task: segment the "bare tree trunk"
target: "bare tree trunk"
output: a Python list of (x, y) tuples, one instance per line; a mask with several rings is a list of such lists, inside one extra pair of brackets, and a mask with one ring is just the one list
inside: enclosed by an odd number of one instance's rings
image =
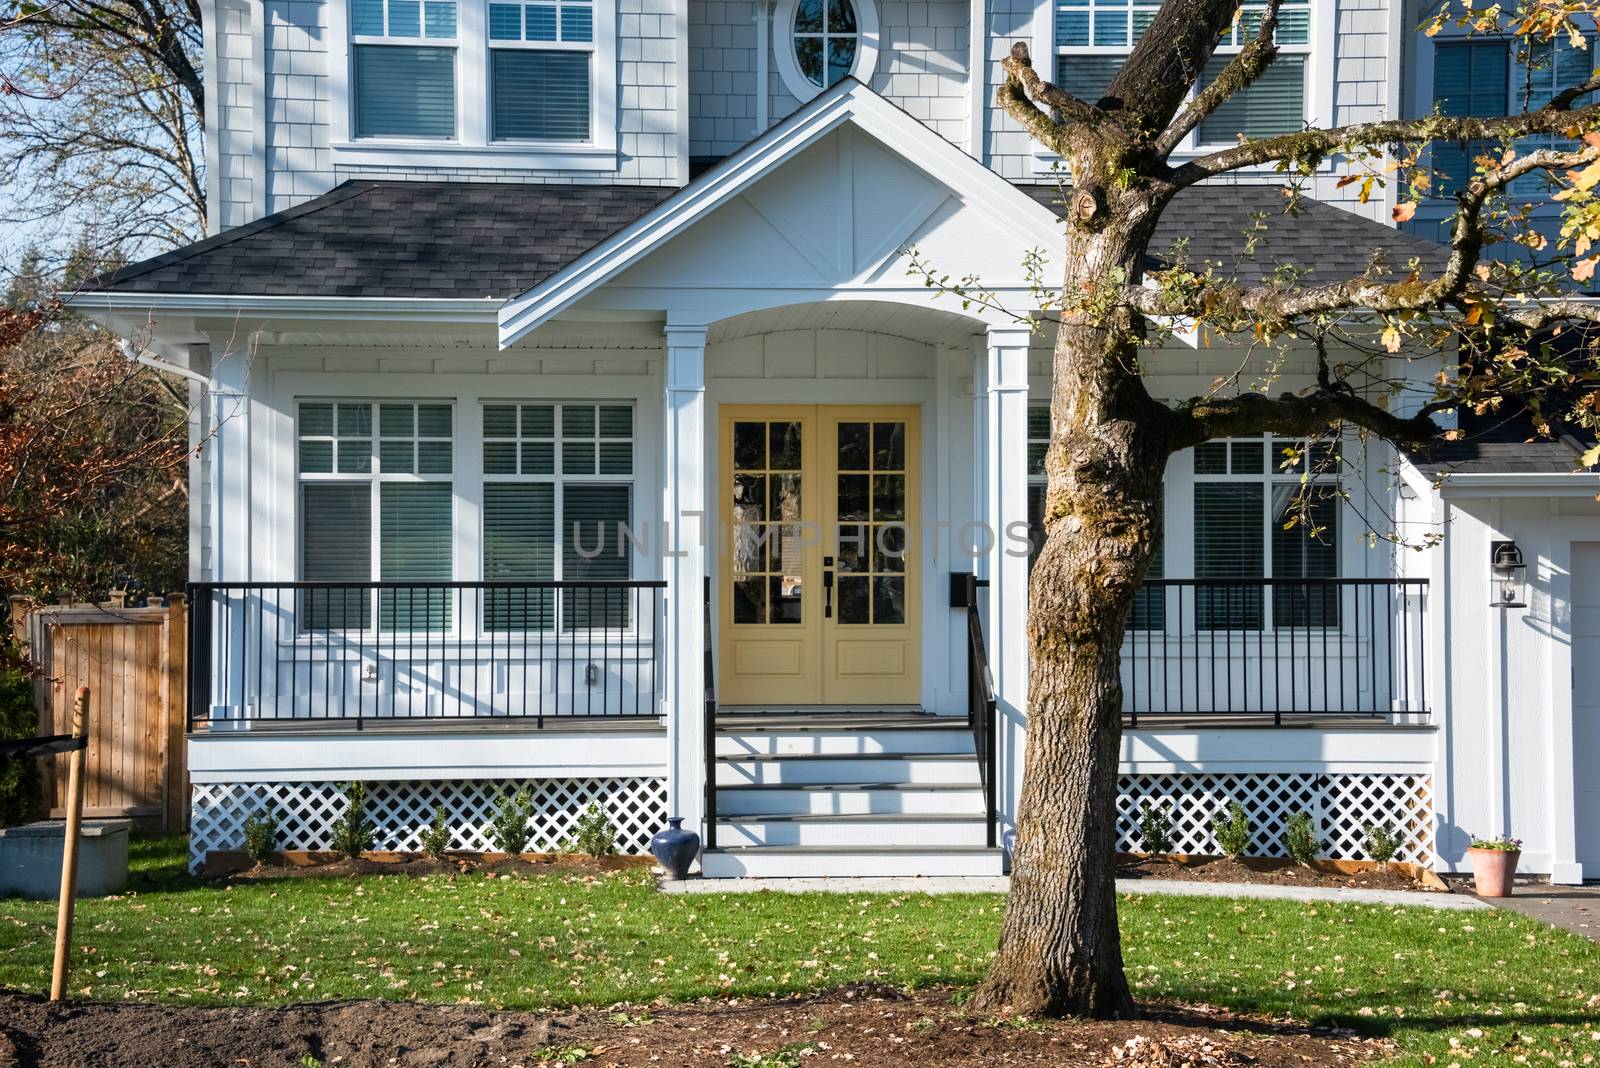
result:
[[(1160, 490), (1170, 432), (1168, 414), (1147, 395), (1138, 377), (1140, 324), (1122, 310), (1099, 315), (1088, 311), (1069, 314), (1060, 327), (1055, 351), (1051, 446), (1047, 458), (1046, 542), (1032, 575), (1029, 618), (1030, 675), (1025, 766), (1010, 894), (997, 957), (973, 1004), (986, 1011), (1119, 1017), (1135, 1011), (1123, 970), (1114, 888), (1115, 801), (1121, 729), (1120, 651), (1126, 620), (1159, 541)], [(1070, 230), (1067, 293), (1122, 269), (1135, 278), (1144, 243), (1140, 220), (1095, 219), (1089, 205), (1081, 216), (1095, 226)]]

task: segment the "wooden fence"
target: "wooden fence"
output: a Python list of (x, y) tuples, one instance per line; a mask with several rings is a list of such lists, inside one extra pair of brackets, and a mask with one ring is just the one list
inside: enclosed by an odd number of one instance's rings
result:
[[(30, 658), (44, 669), (34, 688), (42, 735), (71, 732), (72, 696), (78, 686), (91, 690), (90, 739), (86, 757), (84, 815), (90, 818), (132, 817), (148, 829), (177, 833), (187, 828), (188, 784), (185, 760), (186, 607), (183, 595), (172, 595), (167, 606), (132, 608), (115, 603), (29, 608), (15, 601), (12, 606), (12, 627), (27, 644)], [(50, 762), (46, 765), (44, 789), (52, 818), (63, 816), (67, 777)]]

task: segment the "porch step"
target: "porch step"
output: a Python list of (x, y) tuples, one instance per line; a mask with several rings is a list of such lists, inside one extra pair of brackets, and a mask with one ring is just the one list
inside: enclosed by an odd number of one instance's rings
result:
[(766, 813), (786, 815), (865, 815), (961, 813), (982, 814), (982, 789), (976, 784), (951, 784), (849, 783), (845, 784), (810, 784), (718, 786), (718, 815), (727, 817)]
[(977, 785), (980, 780), (975, 758), (969, 753), (912, 753), (891, 752), (859, 754), (810, 754), (798, 755), (754, 754), (718, 756), (715, 780), (719, 788), (743, 786), (799, 785), (843, 786), (857, 784)]
[(796, 877), (894, 875), (998, 875), (1000, 853), (987, 847), (988, 825), (972, 736), (964, 717), (936, 716), (918, 708), (745, 709), (720, 710), (715, 721), (716, 848), (704, 854), (703, 870), (707, 876)]
[(716, 752), (719, 757), (758, 754), (789, 756), (823, 755), (940, 753), (972, 755), (974, 741), (963, 723), (958, 729), (947, 726), (889, 727), (845, 729), (793, 729), (750, 731), (719, 728), (716, 740)]
[(1003, 872), (1003, 851), (984, 847), (941, 847), (937, 849), (875, 845), (871, 846), (799, 847), (772, 846), (754, 847), (731, 847), (705, 851), (701, 859), (702, 875), (707, 878), (864, 877), (911, 876), (934, 877), (961, 877), (1000, 876)]
[(947, 846), (986, 846), (986, 821), (981, 814), (918, 813), (792, 814), (765, 813), (723, 817), (719, 812), (717, 837), (718, 847), (747, 846), (920, 846), (932, 852)]

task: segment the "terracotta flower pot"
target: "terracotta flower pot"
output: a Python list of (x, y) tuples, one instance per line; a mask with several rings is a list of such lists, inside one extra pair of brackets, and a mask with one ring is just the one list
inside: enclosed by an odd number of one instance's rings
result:
[(1469, 848), (1468, 855), (1473, 867), (1476, 894), (1483, 897), (1506, 897), (1511, 896), (1514, 876), (1520, 857), (1520, 851)]

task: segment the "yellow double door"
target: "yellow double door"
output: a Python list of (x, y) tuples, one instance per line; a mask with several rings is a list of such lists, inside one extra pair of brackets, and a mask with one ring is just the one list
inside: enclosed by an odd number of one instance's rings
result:
[(718, 702), (729, 705), (915, 705), (920, 699), (920, 569), (916, 536), (920, 509), (920, 412), (915, 406), (725, 406), (720, 411), (719, 530), (722, 543), (713, 565), (719, 584)]

